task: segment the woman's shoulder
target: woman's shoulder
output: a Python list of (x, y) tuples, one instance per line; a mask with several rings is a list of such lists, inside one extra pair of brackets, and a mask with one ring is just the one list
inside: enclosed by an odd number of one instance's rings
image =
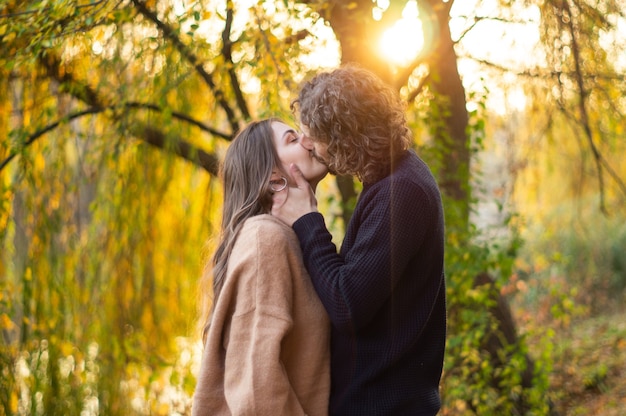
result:
[(291, 246), (295, 244), (299, 247), (297, 237), (291, 227), (287, 225), (277, 218), (268, 214), (262, 214), (247, 219), (244, 224), (240, 233), (241, 239), (247, 241), (256, 240), (259, 248), (269, 246), (280, 247)]
[(229, 262), (229, 268), (233, 268), (235, 264), (242, 264), (247, 262), (256, 263), (258, 258), (263, 258), (266, 263), (270, 261), (279, 253), (290, 252), (297, 242), (297, 238), (291, 228), (275, 217), (268, 214), (262, 214), (246, 219), (238, 235), (232, 251)]
[(248, 232), (252, 232), (267, 233), (271, 235), (276, 233), (281, 234), (289, 233), (292, 229), (277, 218), (269, 214), (260, 214), (246, 219), (246, 220), (242, 229)]
[[(278, 269), (289, 263), (296, 261), (301, 261), (300, 247), (297, 237), (292, 229), (277, 218), (267, 214), (262, 214), (247, 219), (243, 225), (232, 252), (231, 257), (232, 264), (229, 263), (229, 268), (234, 268), (238, 264), (255, 264), (265, 270)], [(263, 260), (259, 264), (259, 259)], [(289, 278), (289, 273), (285, 274)]]

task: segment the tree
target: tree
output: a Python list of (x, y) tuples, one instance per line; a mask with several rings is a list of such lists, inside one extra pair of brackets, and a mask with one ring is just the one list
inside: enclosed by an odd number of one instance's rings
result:
[[(161, 374), (174, 368), (175, 385), (183, 395), (193, 389), (193, 376), (171, 357), (178, 346), (161, 340), (184, 334), (194, 317), (193, 284), (201, 266), (199, 252), (215, 221), (219, 187), (214, 181), (220, 153), (246, 120), (273, 114), (289, 117), (287, 104), (300, 79), (319, 69), (302, 61), (323, 44), (319, 32), (330, 26), (341, 49), (341, 63), (356, 62), (376, 72), (403, 92), (418, 129), (431, 139), (421, 150), (436, 171), (446, 200), (451, 331), (444, 392), (451, 413), (458, 402), (480, 414), (504, 412), (522, 414), (530, 408), (545, 412), (545, 374), (534, 374), (523, 340), (518, 339), (508, 306), (497, 290), (510, 271), (515, 239), (502, 251), (476, 244), (470, 219), (472, 150), (484, 131), (483, 114), (467, 111), (468, 97), (457, 68), (457, 44), (448, 25), (454, 2), (430, 0), (419, 4), (422, 18), (432, 30), (427, 33), (434, 46), (406, 67), (392, 67), (371, 49), (380, 33), (399, 16), (407, 1), (392, 1), (380, 20), (373, 19), (371, 0), (336, 2), (259, 2), (246, 8), (233, 0), (196, 2), (181, 8), (180, 3), (161, 0), (92, 1), (83, 3), (9, 0), (0, 5), (0, 82), (7, 95), (0, 98), (1, 112), (0, 171), (4, 182), (0, 218), (3, 246), (13, 247), (0, 256), (0, 273), (9, 277), (0, 286), (0, 314), (3, 324), (2, 361), (12, 370), (25, 363), (40, 381), (28, 386), (31, 410), (41, 408), (52, 415), (72, 397), (76, 409), (87, 408), (96, 394), (101, 412), (116, 414), (132, 410), (130, 390), (119, 390), (150, 373)], [(624, 89), (613, 72), (611, 89), (599, 82), (599, 67), (586, 72), (584, 54), (600, 50), (598, 24), (611, 31), (611, 15), (624, 14), (619, 4), (607, 0), (592, 8), (574, 0), (540, 2), (545, 45), (555, 46), (553, 65), (572, 61), (573, 71), (532, 70), (519, 74), (561, 87), (571, 80), (578, 88), (580, 121), (599, 169), (620, 184), (619, 177), (596, 147), (588, 104), (593, 103), (593, 92), (615, 96)], [(342, 202), (339, 216), (347, 222), (356, 191), (351, 178), (339, 177), (337, 183)], [(7, 413), (16, 412), (18, 383), (15, 371), (3, 376), (11, 387), (0, 399)], [(515, 9), (517, 2), (507, 2), (498, 9), (503, 15), (467, 17), (477, 25), (488, 18), (514, 21), (505, 11)], [(571, 114), (573, 97), (564, 93), (558, 102), (564, 114)], [(100, 370), (62, 369), (69, 358)], [(158, 394), (159, 385), (143, 380), (144, 397)], [(602, 125), (622, 119), (619, 103), (614, 105), (619, 117), (607, 117)], [(143, 401), (143, 409), (158, 413), (156, 402)], [(97, 343), (100, 352), (90, 356), (91, 342)], [(34, 393), (39, 389), (44, 395), (39, 404)], [(104, 316), (94, 324), (91, 318), (104, 311)], [(593, 33), (580, 43), (577, 34)], [(428, 118), (415, 116), (424, 107)], [(184, 277), (172, 280), (171, 272)]]

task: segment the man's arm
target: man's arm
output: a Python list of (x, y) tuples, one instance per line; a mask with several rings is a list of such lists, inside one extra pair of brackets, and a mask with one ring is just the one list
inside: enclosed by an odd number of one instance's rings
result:
[(390, 297), (408, 264), (424, 242), (433, 221), (432, 203), (416, 186), (406, 182), (394, 184), (394, 198), (390, 194), (388, 187), (360, 201), (358, 229), (342, 243), (351, 247), (338, 254), (320, 213), (302, 216), (293, 226), (300, 241), (306, 266), (312, 278), (313, 284), (335, 327), (350, 330), (367, 324), (380, 308)]

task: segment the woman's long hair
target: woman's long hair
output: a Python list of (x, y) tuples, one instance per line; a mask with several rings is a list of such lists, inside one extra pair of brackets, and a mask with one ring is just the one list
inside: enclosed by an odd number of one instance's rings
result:
[[(269, 184), (273, 169), (279, 166), (277, 153), (274, 145), (271, 124), (282, 120), (272, 118), (259, 121), (253, 121), (240, 131), (230, 145), (221, 166), (220, 173), (223, 183), (223, 208), (219, 244), (209, 263), (206, 264), (200, 283), (202, 336), (205, 341), (208, 331), (214, 306), (218, 299), (226, 278), (228, 262), (237, 237), (246, 219), (258, 215), (271, 212), (272, 200)], [(209, 296), (212, 281), (213, 297)]]

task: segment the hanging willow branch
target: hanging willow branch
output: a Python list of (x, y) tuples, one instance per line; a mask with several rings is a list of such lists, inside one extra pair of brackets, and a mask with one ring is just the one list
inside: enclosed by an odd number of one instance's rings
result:
[(585, 89), (584, 81), (582, 72), (580, 58), (581, 60), (577, 36), (574, 26), (573, 17), (567, 1), (562, 1), (563, 12), (567, 13), (567, 19), (561, 19), (562, 22), (567, 22), (566, 24), (571, 36), (571, 47), (574, 61), (575, 71), (575, 80), (578, 88), (579, 98), (579, 110), (583, 129), (593, 155), (596, 166), (598, 177), (600, 197), (600, 210), (606, 215), (607, 213), (605, 201), (605, 187), (600, 153), (594, 143), (586, 105), (586, 98), (588, 94)]
[[(62, 71), (60, 59), (49, 51), (40, 61), (46, 70), (47, 74), (61, 84), (66, 86), (72, 96), (90, 106), (89, 110), (72, 114), (73, 118), (81, 117), (88, 114), (93, 114), (107, 110), (141, 108), (159, 112), (166, 110), (156, 105), (147, 103), (129, 102), (121, 104), (104, 104), (112, 101), (108, 98), (104, 98), (88, 85), (75, 79), (69, 71)], [(157, 133), (153, 126), (152, 128), (143, 130), (146, 132), (150, 131), (149, 137), (137, 137), (140, 139), (164, 150), (172, 151), (179, 156), (196, 163), (211, 174), (217, 175), (217, 162), (215, 156), (211, 155), (179, 138), (169, 138), (167, 147), (159, 140), (154, 139), (158, 137), (165, 137), (165, 133)], [(219, 131), (204, 124), (184, 114), (177, 112), (172, 112), (172, 117), (198, 127), (202, 130), (222, 139), (231, 140), (234, 135)], [(25, 145), (29, 145), (30, 140), (35, 140), (42, 135), (55, 128), (64, 121), (69, 121), (68, 116), (29, 136)], [(12, 153), (7, 160), (3, 161), (2, 167), (17, 155)]]
[(600, 197), (600, 209), (603, 214), (608, 215), (608, 212), (606, 208), (604, 174), (605, 170), (614, 179), (626, 196), (626, 187), (614, 170), (610, 166), (599, 150), (594, 141), (587, 109), (587, 101), (588, 93), (585, 87), (580, 51), (577, 35), (574, 25), (574, 17), (570, 8), (569, 2), (566, 0), (561, 2), (562, 11), (567, 14), (568, 19), (561, 19), (566, 25), (571, 37), (571, 48), (575, 66), (574, 77), (578, 89), (579, 101), (579, 110), (581, 121), (585, 136), (591, 150), (594, 160), (598, 177)]
[(200, 61), (196, 55), (182, 41), (177, 35), (175, 30), (170, 26), (158, 18), (155, 12), (151, 11), (144, 2), (137, 0), (132, 0), (132, 2), (137, 8), (139, 12), (149, 20), (153, 22), (162, 33), (165, 38), (169, 40), (180, 53), (193, 67), (210, 88), (219, 104), (226, 114), (228, 120), (232, 130), (236, 132), (239, 130), (239, 123), (234, 111), (226, 100), (224, 92), (216, 85), (212, 74), (208, 72), (204, 69), (204, 63)]
[(237, 104), (245, 120), (249, 120), (251, 117), (246, 100), (245, 101), (235, 69), (235, 65), (232, 56), (232, 47), (233, 43), (230, 39), (234, 14), (232, 1), (228, 0), (227, 3), (226, 20), (223, 32), (222, 33), (222, 55), (227, 65), (227, 69), (232, 87), (235, 95)]
[[(135, 137), (155, 147), (172, 152), (176, 155), (197, 165), (212, 175), (217, 176), (219, 161), (217, 157), (180, 138), (167, 138), (165, 134), (150, 126), (135, 130)], [(130, 102), (118, 106), (94, 107), (70, 114), (30, 134), (21, 147), (19, 151), (14, 151), (0, 163), (0, 172), (24, 149), (41, 137), (65, 123), (89, 115), (101, 113), (107, 110), (142, 109), (147, 109), (152, 111), (163, 112), (162, 108), (152, 104)], [(213, 135), (231, 141), (232, 136), (216, 130), (182, 113), (172, 112), (172, 117), (195, 126)]]

